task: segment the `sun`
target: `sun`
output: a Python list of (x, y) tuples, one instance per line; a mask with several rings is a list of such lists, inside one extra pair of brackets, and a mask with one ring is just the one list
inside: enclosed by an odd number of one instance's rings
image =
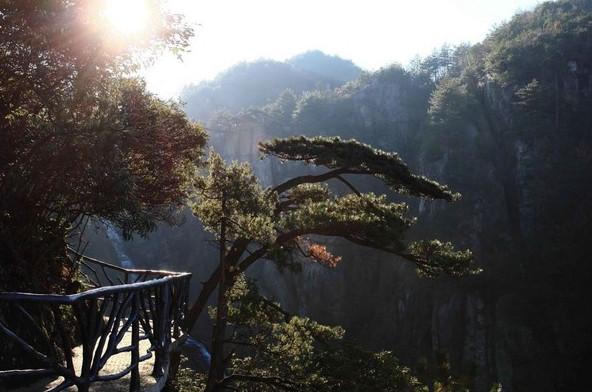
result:
[(102, 13), (105, 20), (109, 27), (121, 34), (128, 35), (136, 35), (141, 33), (147, 28), (149, 21), (149, 8), (146, 0), (104, 0)]

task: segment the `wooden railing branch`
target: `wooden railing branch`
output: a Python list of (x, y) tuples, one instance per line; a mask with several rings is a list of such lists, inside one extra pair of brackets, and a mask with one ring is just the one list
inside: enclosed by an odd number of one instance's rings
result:
[[(65, 381), (45, 392), (57, 392), (75, 386), (86, 391), (92, 383), (116, 380), (130, 373), (130, 391), (140, 391), (139, 364), (155, 356), (153, 376), (163, 376), (167, 373), (170, 350), (179, 344), (186, 332), (183, 327), (183, 321), (186, 316), (189, 284), (191, 274), (157, 270), (127, 269), (85, 256), (70, 248), (94, 288), (77, 294), (47, 294), (0, 292), (0, 333), (12, 340), (26, 353), (44, 366), (38, 369), (9, 369), (0, 371), (0, 378), (49, 375), (62, 376)], [(31, 327), (27, 334), (34, 332), (42, 338), (30, 340), (22, 338), (10, 324), (10, 317), (1, 317), (7, 309), (16, 309), (10, 314), (16, 314), (21, 321), (20, 330), (23, 321)], [(130, 352), (130, 363), (125, 369), (113, 374), (102, 374), (103, 370), (111, 357), (126, 352)], [(82, 350), (82, 362), (80, 370), (75, 368), (72, 352), (74, 348), (73, 330), (78, 333)], [(150, 346), (145, 353), (140, 353), (140, 342), (144, 340), (150, 340)], [(131, 334), (131, 344), (120, 346), (127, 332)], [(65, 321), (73, 318), (75, 326), (65, 326)], [(35, 346), (40, 342), (45, 342), (42, 351)], [(51, 355), (42, 353), (47, 349), (53, 350)], [(57, 347), (63, 354), (58, 355)]]

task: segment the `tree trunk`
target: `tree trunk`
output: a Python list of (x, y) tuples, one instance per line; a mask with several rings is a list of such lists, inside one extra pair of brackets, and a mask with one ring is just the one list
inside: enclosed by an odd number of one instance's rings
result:
[(554, 79), (554, 96), (555, 100), (554, 104), (555, 106), (554, 110), (555, 118), (555, 131), (559, 133), (560, 116), (559, 85), (559, 78), (557, 72), (555, 72)]
[(226, 336), (227, 319), (228, 313), (227, 293), (232, 284), (230, 280), (220, 285), (219, 290), (217, 310), (216, 318), (216, 322), (213, 333), (212, 355), (212, 359), (207, 381), (206, 392), (216, 391), (219, 385), (223, 379), (225, 374), (225, 362), (224, 343)]
[(215, 391), (217, 386), (223, 380), (225, 367), (224, 354), (224, 342), (226, 333), (227, 319), (228, 314), (227, 291), (232, 283), (229, 274), (226, 257), (226, 241), (225, 198), (223, 195), (222, 202), (222, 218), (220, 224), (219, 265), (220, 275), (216, 316), (216, 320), (213, 332), (212, 342), (212, 358), (205, 392), (210, 392)]
[[(184, 323), (184, 330), (190, 334), (196, 322), (206, 308), (209, 298), (215, 290), (218, 285), (220, 277), (220, 268), (218, 267), (212, 274), (209, 279), (205, 282), (195, 303), (190, 307), (188, 315)], [(179, 350), (170, 354), (170, 362), (168, 382), (170, 384), (175, 382), (181, 359), (181, 351)]]

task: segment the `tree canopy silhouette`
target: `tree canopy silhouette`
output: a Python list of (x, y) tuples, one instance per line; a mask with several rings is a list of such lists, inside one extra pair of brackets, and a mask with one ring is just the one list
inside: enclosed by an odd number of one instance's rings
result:
[(66, 261), (65, 252), (67, 236), (88, 217), (105, 218), (120, 226), (128, 237), (134, 232), (145, 233), (153, 228), (155, 221), (170, 219), (171, 205), (182, 202), (186, 194), (188, 179), (200, 157), (206, 135), (199, 127), (189, 122), (178, 106), (158, 99), (146, 91), (143, 82), (128, 77), (141, 61), (162, 48), (183, 51), (193, 31), (177, 16), (166, 14), (156, 1), (148, 2), (157, 16), (144, 34), (129, 41), (114, 42), (108, 31), (96, 23), (100, 15), (95, 1), (2, 1), (0, 5), (0, 50), (3, 54), (0, 73), (0, 289), (45, 292), (75, 291), (74, 278), (77, 268)]

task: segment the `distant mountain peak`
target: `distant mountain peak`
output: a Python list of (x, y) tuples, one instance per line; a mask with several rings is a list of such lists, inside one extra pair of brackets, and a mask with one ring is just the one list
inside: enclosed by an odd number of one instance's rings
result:
[(319, 50), (310, 50), (294, 56), (286, 60), (287, 63), (299, 70), (313, 73), (342, 82), (347, 82), (355, 79), (360, 76), (362, 69), (356, 65), (351, 60), (347, 60), (337, 56), (327, 54)]
[(318, 50), (314, 50), (297, 55), (283, 62), (274, 60), (264, 59), (248, 62), (241, 62), (220, 73), (214, 80), (201, 82), (197, 85), (192, 85), (185, 87), (180, 97), (186, 104), (185, 109), (188, 115), (193, 119), (206, 122), (217, 112), (237, 113), (242, 110), (252, 107), (259, 107), (273, 102), (286, 90), (291, 90), (296, 94), (321, 89), (332, 89), (358, 77), (362, 70), (351, 61), (328, 55)]

